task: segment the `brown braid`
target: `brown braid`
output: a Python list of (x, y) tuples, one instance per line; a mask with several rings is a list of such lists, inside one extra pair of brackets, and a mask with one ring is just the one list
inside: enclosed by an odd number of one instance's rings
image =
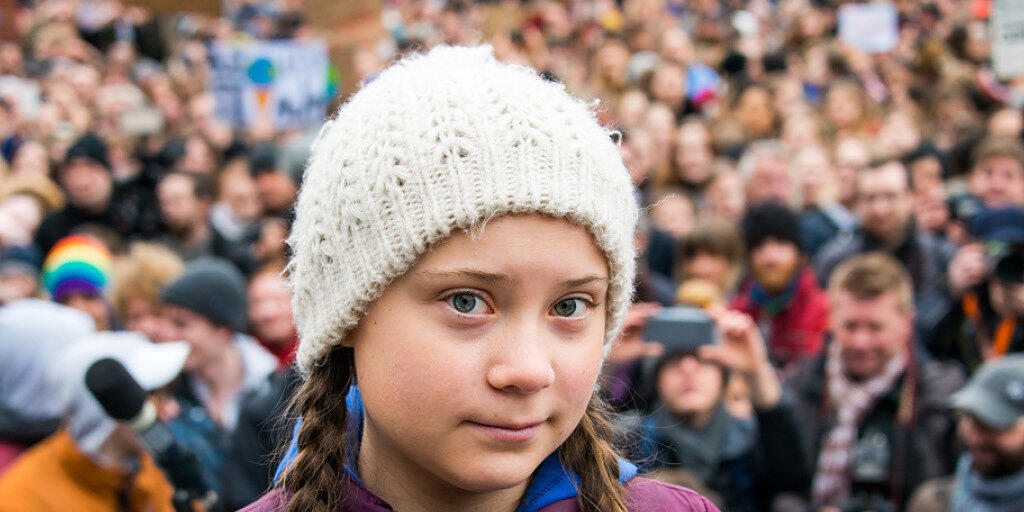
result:
[(613, 443), (613, 432), (606, 415), (606, 408), (602, 400), (596, 394), (591, 400), (580, 423), (569, 437), (557, 450), (563, 464), (569, 469), (580, 476), (580, 485), (578, 503), (582, 512), (627, 512), (625, 486), (619, 481), (618, 454)]
[(327, 355), (323, 363), (315, 367), (300, 388), (292, 404), (292, 410), (302, 415), (302, 424), (297, 437), (298, 455), (285, 472), (283, 478), (283, 486), (292, 495), (288, 505), (288, 512), (332, 512), (337, 509), (342, 499), (343, 465), (346, 457), (345, 445), (348, 416), (345, 398), (352, 383), (353, 371), (353, 359), (351, 347), (336, 346)]

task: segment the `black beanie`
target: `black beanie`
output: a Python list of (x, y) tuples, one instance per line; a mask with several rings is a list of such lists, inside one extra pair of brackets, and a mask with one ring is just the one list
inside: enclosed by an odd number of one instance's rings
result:
[(228, 327), (237, 332), (244, 332), (247, 323), (246, 286), (245, 279), (237, 268), (225, 260), (210, 257), (197, 259), (189, 263), (181, 276), (163, 288), (160, 298), (163, 302), (188, 309), (206, 318), (213, 323)]
[(742, 224), (748, 254), (765, 242), (769, 238), (782, 242), (788, 242), (794, 244), (798, 249), (802, 250), (800, 235), (800, 223), (796, 214), (789, 208), (777, 202), (770, 201), (756, 205), (749, 209), (743, 219)]
[(106, 143), (95, 134), (89, 132), (78, 138), (67, 150), (64, 161), (66, 167), (73, 159), (83, 157), (91, 159), (98, 163), (108, 170), (111, 168), (108, 157), (108, 151)]

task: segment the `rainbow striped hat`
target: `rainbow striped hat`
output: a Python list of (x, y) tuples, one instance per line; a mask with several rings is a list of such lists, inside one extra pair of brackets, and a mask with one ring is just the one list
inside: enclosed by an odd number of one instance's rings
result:
[(43, 283), (54, 301), (62, 302), (72, 294), (82, 294), (92, 296), (98, 296), (102, 294), (107, 284), (111, 266), (111, 256), (106, 247), (94, 239), (84, 235), (70, 235), (60, 240), (51, 250), (44, 261), (42, 270)]

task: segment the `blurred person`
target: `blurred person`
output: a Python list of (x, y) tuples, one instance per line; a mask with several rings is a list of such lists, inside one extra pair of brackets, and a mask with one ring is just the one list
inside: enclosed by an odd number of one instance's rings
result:
[(162, 304), (159, 299), (160, 291), (183, 272), (185, 265), (181, 258), (170, 249), (158, 244), (146, 242), (134, 242), (129, 246), (128, 253), (114, 259), (111, 276), (111, 304), (127, 330), (141, 333), (154, 342), (172, 341), (168, 319), (162, 313)]
[(837, 201), (836, 182), (834, 168), (828, 152), (821, 147), (811, 145), (798, 150), (793, 157), (794, 173), (800, 178), (800, 202), (804, 207), (800, 217), (802, 243), (807, 255), (813, 259), (822, 246), (843, 233), (849, 232), (856, 228), (858, 222), (856, 215)]
[(67, 203), (64, 208), (46, 217), (36, 232), (35, 242), (41, 251), (48, 252), (58, 240), (70, 234), (74, 228), (84, 224), (96, 224), (113, 230), (123, 236), (130, 236), (139, 232), (139, 205), (121, 201), (124, 195), (114, 186), (106, 145), (97, 135), (89, 133), (77, 139), (67, 152), (64, 163), (58, 171), (58, 181), (67, 196)]
[(13, 246), (29, 246), (33, 244), (35, 235), (44, 218), (48, 215), (62, 208), (64, 204), (64, 195), (56, 185), (44, 176), (29, 174), (6, 176), (0, 184), (0, 249)]
[(1024, 207), (1024, 148), (1019, 140), (996, 137), (991, 137), (981, 141), (974, 150), (972, 156), (972, 167), (967, 181), (971, 194), (983, 200), (986, 206), (993, 208), (1008, 206)]
[(692, 230), (679, 244), (678, 261), (676, 265), (675, 278), (681, 285), (691, 281), (700, 281), (709, 283), (718, 288), (721, 296), (726, 297), (732, 294), (740, 276), (745, 254), (741, 235), (733, 224), (720, 217), (708, 216), (699, 219)]
[(634, 238), (634, 246), (639, 256), (638, 261), (638, 268), (634, 284), (637, 301), (657, 303), (663, 305), (669, 305), (673, 303), (675, 294), (675, 287), (671, 277), (674, 257), (674, 245), (672, 237), (655, 226), (650, 216), (642, 213), (638, 218), (636, 232)]
[(670, 108), (661, 102), (653, 102), (644, 114), (642, 126), (651, 136), (654, 143), (652, 154), (654, 161), (655, 175), (662, 175), (667, 173), (671, 163), (672, 142), (676, 131), (676, 125), (675, 116)]
[(680, 241), (692, 230), (696, 214), (694, 204), (685, 191), (677, 188), (664, 190), (652, 198), (651, 219), (655, 227), (662, 232), (667, 234), (676, 242)]
[(12, 174), (36, 174), (47, 177), (50, 177), (51, 166), (49, 156), (45, 147), (41, 143), (36, 140), (29, 140), (21, 144), (14, 156), (12, 164)]
[(192, 349), (184, 365), (183, 376), (172, 388), (172, 393), (182, 411), (170, 427), (180, 439), (186, 439), (201, 462), (204, 476), (214, 489), (221, 489), (228, 440), (238, 421), (242, 401), (245, 395), (261, 386), (278, 367), (278, 359), (245, 334), (247, 325), (245, 279), (232, 264), (222, 259), (203, 257), (187, 263), (184, 273), (164, 287), (160, 294), (164, 315), (170, 323), (170, 339), (187, 341)]
[(959, 248), (949, 267), (949, 286), (955, 299), (932, 339), (927, 340), (929, 349), (939, 358), (959, 362), (968, 373), (973, 372), (985, 361), (1001, 357), (1009, 353), (1024, 352), (1024, 210), (1016, 208), (982, 210), (971, 218), (968, 225), (971, 238), (967, 244)]
[(40, 295), (41, 275), (40, 277), (41, 256), (33, 246), (13, 246), (0, 249), (0, 306), (21, 299), (35, 297), (39, 299)]
[(255, 261), (247, 246), (232, 241), (211, 226), (209, 219), (209, 213), (215, 193), (212, 183), (204, 176), (179, 172), (171, 172), (162, 177), (157, 186), (157, 191), (162, 219), (169, 229), (169, 238), (173, 247), (184, 259), (189, 260), (204, 256), (214, 256), (228, 259), (246, 273), (251, 272), (255, 269)]
[(712, 167), (715, 155), (711, 146), (711, 135), (708, 129), (699, 119), (689, 118), (682, 123), (677, 132), (673, 146), (671, 167), (672, 173), (667, 176), (658, 176), (659, 186), (680, 186), (696, 203), (703, 203), (706, 190), (713, 176)]
[(649, 178), (654, 166), (653, 153), (653, 141), (649, 134), (642, 129), (633, 129), (623, 132), (622, 149), (622, 157), (633, 184), (642, 196), (649, 187)]
[(904, 109), (898, 109), (888, 113), (878, 131), (875, 140), (878, 147), (877, 154), (892, 158), (898, 158), (919, 147), (922, 141), (922, 134), (917, 117), (914, 113)]
[(913, 220), (913, 198), (908, 170), (898, 161), (889, 160), (864, 168), (859, 175), (857, 185), (857, 213), (860, 220), (860, 228), (832, 241), (821, 248), (814, 262), (819, 282), (828, 282), (834, 267), (851, 256), (873, 251), (881, 251), (891, 254), (907, 268), (912, 278), (920, 314), (926, 314), (921, 308), (921, 300), (939, 299), (935, 295), (954, 252), (952, 245), (918, 229)]
[(932, 144), (925, 142), (904, 155), (902, 161), (909, 171), (915, 192), (936, 190), (944, 188), (944, 181), (948, 172), (946, 158), (944, 154)]
[(958, 414), (957, 436), (965, 449), (958, 462), (955, 476), (926, 482), (915, 495), (909, 510), (913, 512), (944, 511), (1015, 512), (1024, 501), (1024, 355), (1015, 354), (985, 363), (964, 387), (952, 396), (951, 405)]
[(293, 209), (297, 194), (298, 187), (296, 182), (290, 174), (280, 167), (278, 160), (278, 152), (276, 146), (267, 143), (256, 148), (250, 156), (250, 170), (256, 182), (257, 189), (265, 211), (269, 214), (291, 219), (294, 215)]
[[(650, 372), (650, 385), (655, 396), (650, 410), (637, 416), (623, 418), (621, 427), (630, 433), (643, 471), (661, 468), (684, 469), (692, 473), (702, 483), (722, 497), (727, 511), (755, 511), (767, 509), (775, 495), (785, 492), (801, 493), (808, 483), (806, 457), (801, 444), (793, 403), (783, 400), (781, 383), (768, 357), (767, 350), (754, 322), (744, 313), (719, 309), (711, 312), (723, 340), (721, 345), (709, 344), (696, 346), (691, 350), (670, 350), (658, 358)], [(737, 417), (725, 406), (726, 386), (731, 373), (749, 385), (755, 413), (752, 417)]]
[(85, 386), (85, 374), (92, 363), (104, 358), (113, 358), (123, 365), (144, 390), (155, 391), (171, 382), (181, 370), (190, 348), (183, 342), (153, 344), (137, 333), (117, 333), (106, 332), (88, 335), (79, 339), (56, 357), (50, 374), (58, 390), (64, 418), (63, 428), (26, 452), (0, 477), (0, 498), (6, 510), (32, 512), (75, 510), (104, 511), (175, 511), (172, 501), (174, 489), (128, 425), (111, 419)]
[(780, 138), (790, 152), (795, 153), (799, 151), (803, 148), (823, 144), (819, 120), (813, 114), (798, 110), (787, 116), (783, 122)]
[(851, 80), (837, 80), (830, 83), (824, 99), (824, 114), (830, 129), (837, 134), (855, 135), (861, 133), (866, 128), (865, 124), (868, 118), (868, 98), (860, 84)]
[(829, 284), (831, 340), (821, 355), (804, 362), (787, 380), (785, 387), (797, 397), (802, 440), (816, 467), (811, 496), (814, 507), (857, 507), (857, 511), (885, 505), (900, 510), (914, 489), (923, 481), (952, 471), (952, 420), (945, 405), (949, 395), (963, 384), (963, 376), (957, 367), (936, 362), (915, 348), (913, 290), (910, 276), (897, 260), (880, 252), (850, 257), (836, 271)]
[(818, 285), (801, 244), (799, 217), (787, 207), (775, 202), (765, 202), (750, 208), (743, 221), (743, 226), (749, 274), (740, 285), (737, 293), (731, 300), (730, 307), (751, 316), (764, 332), (771, 360), (781, 368), (791, 369), (801, 361), (820, 353), (828, 325), (828, 297)]
[(643, 117), (650, 104), (646, 95), (642, 90), (633, 88), (628, 90), (619, 96), (616, 111), (616, 116), (617, 122), (626, 127), (635, 129), (641, 127)]
[(664, 60), (654, 69), (649, 86), (651, 96), (657, 101), (669, 107), (677, 119), (688, 111), (685, 69), (679, 65)]
[(26, 449), (55, 433), (60, 426), (65, 404), (56, 398), (58, 394), (49, 373), (49, 367), (60, 352), (83, 336), (95, 331), (95, 325), (91, 317), (80, 311), (50, 302), (36, 299), (23, 299), (0, 305), (0, 396), (0, 481), (8, 465)]
[(762, 84), (752, 83), (740, 89), (735, 98), (733, 109), (733, 114), (742, 127), (745, 139), (750, 142), (773, 137), (776, 131), (777, 116), (773, 106), (770, 89)]
[(716, 168), (708, 188), (707, 195), (708, 203), (707, 207), (708, 213), (736, 222), (740, 220), (746, 208), (744, 184), (742, 177), (731, 165), (727, 164), (716, 163)]
[(280, 368), (284, 369), (291, 365), (298, 342), (298, 336), (291, 313), (291, 294), (288, 289), (283, 274), (285, 266), (281, 263), (265, 265), (251, 277), (247, 290), (248, 316), (252, 334), (261, 345), (277, 357)]
[(278, 358), (279, 363), (277, 371), (271, 374), (263, 384), (244, 396), (239, 404), (239, 418), (235, 429), (230, 436), (225, 462), (222, 496), (228, 509), (241, 508), (255, 500), (272, 484), (270, 462), (275, 460), (279, 447), (287, 441), (295, 422), (285, 418), (288, 399), (302, 381), (297, 368), (293, 363), (298, 337), (291, 310), (291, 295), (286, 286), (282, 262), (265, 266), (252, 277), (248, 287), (248, 299), (249, 319), (252, 333), (261, 344)]
[(262, 212), (262, 206), (256, 182), (250, 174), (244, 161), (237, 160), (225, 168), (218, 178), (218, 199), (210, 208), (209, 217), (210, 223), (214, 229), (233, 242), (250, 242), (256, 238), (258, 228), (257, 224)]
[(781, 144), (775, 141), (762, 141), (750, 145), (744, 152), (738, 164), (739, 174), (743, 177), (746, 202), (749, 207), (766, 201), (773, 200), (795, 207), (797, 201), (796, 192), (796, 185), (792, 173), (791, 164)]
[(835, 172), (837, 189), (837, 198), (840, 204), (850, 211), (855, 211), (857, 196), (857, 179), (859, 172), (870, 164), (872, 157), (870, 151), (862, 141), (854, 137), (840, 137), (835, 144), (834, 149)]
[(42, 268), (42, 281), (52, 300), (89, 314), (95, 322), (97, 330), (111, 330), (116, 324), (114, 313), (105, 295), (108, 287), (112, 261), (110, 251), (93, 236), (82, 234), (75, 234), (61, 239), (45, 257)]
[(962, 412), (957, 433), (967, 452), (958, 465), (956, 490), (952, 498), (952, 510), (974, 510), (981, 506), (983, 510), (998, 510), (1002, 507), (1014, 507), (1024, 501), (1024, 487), (1018, 485), (1024, 478), (1024, 356), (1012, 355), (985, 365), (966, 387), (952, 396), (953, 407)]
[(1019, 140), (1024, 134), (1024, 113), (1018, 108), (1003, 108), (994, 112), (989, 116), (987, 133), (992, 136), (1001, 137), (1005, 137)]

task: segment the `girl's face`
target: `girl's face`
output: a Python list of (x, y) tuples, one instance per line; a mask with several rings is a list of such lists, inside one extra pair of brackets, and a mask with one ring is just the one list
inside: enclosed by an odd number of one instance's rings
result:
[(569, 436), (583, 416), (594, 389), (602, 358), (609, 272), (603, 256), (587, 231), (568, 222), (537, 216), (506, 216), (491, 221), (477, 234), (458, 233), (427, 252), (414, 268), (392, 283), (372, 305), (351, 338), (358, 382), (365, 407), (364, 433), (359, 458), (360, 475), (364, 479), (443, 493), (522, 492), (535, 468)]

